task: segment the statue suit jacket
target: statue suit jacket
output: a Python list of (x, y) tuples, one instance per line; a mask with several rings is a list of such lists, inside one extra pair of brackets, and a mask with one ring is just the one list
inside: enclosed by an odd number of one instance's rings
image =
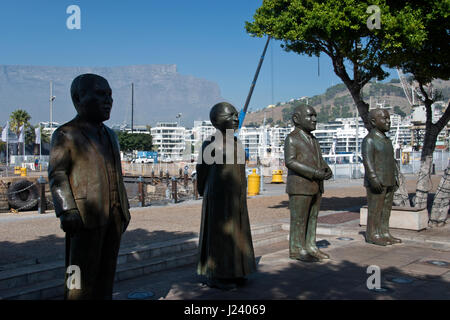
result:
[(284, 150), (285, 154), (285, 164), (288, 169), (287, 184), (286, 191), (288, 194), (309, 195), (317, 194), (318, 192), (323, 193), (323, 181), (312, 180), (315, 170), (329, 167), (322, 157), (319, 144), (316, 138), (312, 135), (308, 134), (299, 128), (295, 128), (287, 137), (285, 140)]
[[(93, 134), (86, 122), (80, 120), (78, 116), (69, 122), (59, 127), (52, 136), (49, 169), (48, 167), (49, 182), (57, 217), (71, 209), (78, 209), (85, 228), (93, 228), (103, 226), (108, 222), (110, 210), (110, 199), (108, 174), (104, 157), (101, 153), (99, 137)], [(111, 143), (115, 162), (116, 180), (118, 184), (117, 189), (119, 194), (125, 229), (130, 220), (129, 203), (123, 181), (118, 142), (116, 135), (111, 129), (105, 126), (106, 131)]]
[(398, 180), (397, 174), (398, 175), (396, 163), (394, 157), (394, 153), (391, 141), (386, 135), (374, 127), (363, 140), (361, 149), (362, 149), (363, 164), (365, 169), (364, 186), (370, 186), (370, 179), (376, 177), (383, 186), (395, 186)]

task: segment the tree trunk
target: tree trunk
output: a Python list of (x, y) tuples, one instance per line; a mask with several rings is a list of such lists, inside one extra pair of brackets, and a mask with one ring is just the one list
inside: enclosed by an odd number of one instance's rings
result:
[(409, 198), (408, 192), (406, 188), (406, 181), (404, 176), (400, 171), (400, 166), (397, 166), (398, 170), (399, 185), (399, 189), (394, 193), (394, 196), (393, 205), (398, 206), (407, 207), (411, 207), (410, 203)]
[(421, 164), (416, 187), (416, 194), (413, 200), (414, 207), (419, 208), (427, 208), (427, 204), (428, 194), (432, 187), (431, 176), (432, 165), (433, 159), (433, 155), (435, 148), (438, 134), (442, 129), (438, 123), (434, 124), (432, 122), (432, 110), (431, 106), (433, 101), (429, 99), (422, 85), (420, 85), (422, 93), (425, 97), (426, 120), (424, 141), (421, 156)]
[(426, 156), (425, 160), (421, 157), (421, 162), (420, 169), (416, 186), (416, 194), (413, 200), (414, 207), (419, 208), (427, 208), (427, 204), (428, 194), (432, 187), (431, 176), (432, 162), (433, 154)]
[(449, 209), (450, 191), (450, 164), (444, 172), (444, 174), (440, 181), (433, 203), (432, 209), (430, 217), (430, 221), (436, 223), (441, 223), (446, 221)]

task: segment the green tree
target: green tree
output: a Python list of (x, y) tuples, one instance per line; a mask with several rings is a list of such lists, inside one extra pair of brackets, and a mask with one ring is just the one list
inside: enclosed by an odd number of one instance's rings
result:
[(406, 117), (406, 113), (398, 106), (394, 106), (393, 111), (394, 109), (394, 113), (400, 115), (402, 117)]
[(131, 151), (135, 150), (148, 151), (152, 150), (153, 145), (152, 141), (152, 137), (150, 134), (140, 133), (129, 133), (124, 131), (116, 132), (118, 137), (120, 147), (122, 151)]
[[(424, 2), (415, 1), (397, 2), (392, 0), (388, 2), (392, 10), (397, 12), (395, 20), (388, 20), (385, 27), (388, 33), (394, 35), (391, 39), (382, 38), (383, 43), (388, 59), (388, 66), (400, 68), (406, 73), (411, 75), (409, 81), (415, 81), (418, 85), (426, 112), (425, 132), (421, 158), (421, 165), (416, 188), (415, 207), (426, 207), (428, 192), (431, 188), (431, 174), (433, 153), (435, 149), (438, 134), (448, 123), (450, 119), (450, 102), (443, 114), (437, 122), (432, 123), (432, 104), (441, 98), (438, 94), (434, 94), (431, 84), (434, 79), (448, 80), (450, 76), (450, 16), (450, 1), (431, 0)], [(402, 26), (405, 24), (419, 26), (421, 32), (412, 32)], [(414, 22), (410, 21), (409, 17), (414, 14), (418, 17)]]
[[(260, 37), (268, 35), (275, 39), (282, 41), (282, 47), (287, 51), (314, 56), (319, 56), (322, 52), (331, 58), (334, 71), (341, 79), (349, 91), (367, 128), (370, 129), (371, 125), (368, 120), (368, 111), (369, 105), (362, 99), (361, 90), (372, 78), (383, 79), (388, 75), (382, 68), (386, 61), (385, 56), (381, 50), (382, 46), (379, 36), (380, 30), (369, 30), (366, 23), (371, 14), (366, 12), (369, 5), (378, 5), (383, 13), (388, 12), (385, 1), (327, 0), (320, 1), (302, 0), (264, 0), (262, 6), (256, 10), (253, 22), (246, 22), (246, 31), (252, 35)], [(348, 71), (352, 70), (352, 77)]]
[[(30, 135), (30, 130), (31, 126), (29, 122), (31, 120), (31, 116), (28, 113), (28, 112), (22, 109), (18, 109), (18, 110), (13, 111), (10, 116), (10, 130), (14, 132), (18, 137), (19, 135), (21, 126), (24, 125), (25, 135), (26, 140), (25, 143), (29, 142), (30, 140), (29, 133)], [(18, 146), (18, 154), (24, 153), (23, 152), (23, 143), (18, 143), (17, 148)]]
[(317, 122), (322, 123), (327, 123), (329, 122), (331, 118), (329, 112), (331, 106), (329, 105), (325, 105), (327, 106), (322, 107), (318, 113), (317, 120)]
[(30, 126), (29, 120), (30, 121), (31, 120), (31, 116), (29, 115), (27, 111), (20, 109), (13, 111), (10, 116), (10, 130), (19, 135), (20, 131), (20, 127), (25, 124), (25, 128)]

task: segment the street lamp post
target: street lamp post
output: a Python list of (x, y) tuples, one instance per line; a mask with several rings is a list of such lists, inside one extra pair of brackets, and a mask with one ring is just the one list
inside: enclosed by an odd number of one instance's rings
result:
[(57, 97), (53, 96), (53, 84), (51, 80), (50, 83), (50, 114), (50, 130), (52, 130), (52, 126), (53, 118), (52, 114), (53, 104), (54, 99)]

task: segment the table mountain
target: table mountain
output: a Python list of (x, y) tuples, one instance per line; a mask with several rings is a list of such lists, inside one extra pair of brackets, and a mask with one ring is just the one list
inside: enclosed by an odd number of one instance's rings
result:
[(84, 73), (96, 73), (106, 78), (112, 87), (114, 103), (109, 125), (127, 122), (131, 123), (131, 83), (134, 82), (134, 124), (148, 124), (153, 126), (158, 121), (176, 121), (175, 115), (182, 113), (181, 124), (188, 127), (193, 125), (193, 120), (199, 120), (208, 119), (210, 108), (216, 103), (223, 100), (221, 96), (219, 86), (213, 82), (188, 75), (179, 74), (175, 65), (145, 65), (110, 67), (69, 67), (0, 65), (0, 114), (1, 126), (15, 109), (24, 109), (32, 116), (31, 123), (49, 120), (49, 83), (53, 80), (53, 95), (57, 97), (53, 105), (53, 120), (62, 123), (68, 121), (76, 114), (70, 98), (70, 86), (73, 79), (78, 75)]

